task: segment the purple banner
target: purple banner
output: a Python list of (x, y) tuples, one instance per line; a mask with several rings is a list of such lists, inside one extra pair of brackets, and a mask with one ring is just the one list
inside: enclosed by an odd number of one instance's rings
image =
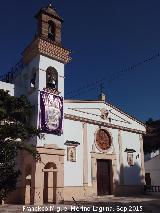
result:
[(61, 133), (62, 135), (62, 130), (63, 112), (63, 98), (59, 96), (53, 95), (52, 93), (44, 92), (46, 91), (41, 91), (40, 94), (40, 98), (41, 116), (41, 129), (43, 132), (60, 135)]

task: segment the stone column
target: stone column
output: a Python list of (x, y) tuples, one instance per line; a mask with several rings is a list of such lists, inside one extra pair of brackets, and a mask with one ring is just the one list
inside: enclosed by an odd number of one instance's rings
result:
[(145, 184), (145, 171), (144, 162), (144, 158), (143, 143), (143, 137), (140, 133), (139, 138), (140, 142), (140, 146), (141, 160), (141, 183), (144, 184)]
[(53, 203), (54, 200), (53, 195), (53, 172), (48, 172), (48, 201), (49, 203)]
[(43, 195), (44, 179), (44, 172), (42, 170), (42, 163), (38, 162), (36, 162), (35, 176), (35, 180), (34, 187), (35, 185), (34, 192), (34, 205), (43, 205)]
[[(56, 178), (57, 178), (56, 193), (56, 203), (62, 203), (64, 200), (64, 156), (60, 156), (58, 157), (59, 159), (59, 164), (57, 161), (57, 168), (58, 170), (56, 174), (54, 171), (54, 181), (55, 179)], [(64, 155), (64, 151), (63, 149), (63, 153)]]
[(30, 198), (31, 192), (31, 179), (26, 179), (26, 183), (25, 194), (25, 205), (30, 205), (31, 203), (31, 196)]
[(87, 136), (87, 123), (83, 123), (82, 126), (83, 124), (83, 182), (84, 192), (86, 195), (86, 191), (88, 186), (88, 151)]
[(119, 151), (119, 158), (120, 172), (119, 176), (120, 180), (120, 182), (119, 180), (120, 185), (124, 185), (124, 171), (123, 158), (122, 147), (122, 143), (121, 130), (118, 130), (118, 137)]
[(91, 166), (92, 178), (92, 182), (93, 196), (96, 196), (97, 194), (97, 173), (96, 175), (97, 171), (97, 164), (96, 159), (94, 155), (94, 153), (92, 153), (91, 156)]

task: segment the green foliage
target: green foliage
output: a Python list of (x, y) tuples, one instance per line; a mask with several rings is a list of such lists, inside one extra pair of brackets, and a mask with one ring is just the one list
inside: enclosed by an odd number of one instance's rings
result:
[(32, 154), (34, 158), (38, 158), (39, 156), (35, 148), (31, 145), (26, 143), (29, 138), (39, 134), (38, 130), (30, 125), (30, 122), (32, 114), (32, 107), (30, 103), (25, 96), (17, 97), (10, 96), (6, 91), (0, 89), (0, 200), (5, 199), (8, 193), (16, 188), (17, 179), (20, 175), (20, 171), (15, 167), (16, 163), (15, 161), (18, 154), (20, 150), (25, 150)]
[(160, 120), (155, 120), (154, 122), (154, 120), (150, 118), (147, 122), (146, 120), (147, 132), (147, 133), (144, 137), (144, 152), (150, 152), (154, 151), (158, 149), (160, 149)]

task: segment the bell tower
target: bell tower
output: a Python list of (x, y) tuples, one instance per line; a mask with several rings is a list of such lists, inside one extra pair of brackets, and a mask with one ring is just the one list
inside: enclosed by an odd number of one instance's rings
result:
[[(68, 63), (71, 60), (70, 55), (70, 51), (62, 46), (61, 35), (62, 24), (63, 22), (62, 18), (59, 16), (54, 7), (50, 4), (49, 6), (41, 8), (35, 16), (37, 20), (37, 32), (35, 37), (22, 54), (22, 58), (23, 64), (28, 65), (29, 69), (28, 74), (33, 71), (30, 70), (36, 70), (36, 73), (31, 73), (31, 83), (33, 88), (37, 84), (37, 89), (41, 91), (45, 88), (51, 88), (55, 90), (57, 94), (64, 95), (64, 65)], [(36, 77), (36, 82), (35, 80)]]
[(37, 27), (38, 25), (38, 36), (49, 40), (60, 46), (61, 46), (61, 28), (63, 20), (62, 19), (57, 13), (55, 9), (56, 8), (53, 8), (51, 4), (50, 5), (44, 8), (41, 8), (39, 12), (36, 14), (35, 18), (36, 18), (38, 22)]
[(37, 20), (37, 33), (34, 39), (31, 43), (24, 51), (22, 54), (23, 58), (23, 64), (27, 64), (34, 58), (38, 55), (40, 54), (50, 58), (58, 61), (64, 64), (68, 63), (70, 60), (70, 51), (62, 46), (61, 37), (61, 30), (63, 21), (62, 19), (57, 13), (54, 7), (53, 8), (51, 4), (48, 6), (40, 9), (38, 13), (34, 16)]

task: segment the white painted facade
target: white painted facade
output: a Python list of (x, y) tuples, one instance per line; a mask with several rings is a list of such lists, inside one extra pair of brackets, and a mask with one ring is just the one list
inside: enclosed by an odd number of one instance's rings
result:
[(0, 81), (0, 89), (3, 89), (5, 91), (9, 91), (9, 94), (12, 96), (14, 96), (15, 91), (14, 88), (15, 87), (14, 84), (12, 84)]
[[(118, 140), (118, 132), (119, 128), (128, 128), (131, 130), (122, 130), (121, 136), (122, 144), (123, 163), (124, 169), (124, 185), (140, 185), (143, 181), (141, 175), (141, 163), (143, 160), (143, 156), (141, 156), (141, 143), (140, 139), (142, 134), (134, 132), (135, 130), (145, 132), (145, 126), (139, 122), (132, 118), (126, 114), (120, 111), (110, 104), (106, 103), (102, 101), (76, 101), (66, 100), (65, 105), (65, 113), (83, 118), (91, 119), (94, 121), (98, 121), (102, 124), (98, 125), (94, 124), (87, 124), (87, 132), (88, 154), (88, 185), (91, 186), (92, 185), (91, 176), (91, 153), (93, 150), (93, 146), (95, 146), (95, 152), (100, 153), (100, 151), (96, 148), (95, 143), (95, 137), (96, 131), (101, 127), (106, 129), (110, 133), (112, 140), (112, 145), (111, 149), (107, 151), (107, 155), (108, 154), (115, 152), (117, 161), (117, 173), (115, 176), (115, 181), (119, 182), (120, 168), (119, 156), (120, 154)], [(64, 124), (64, 140), (72, 140), (77, 141), (81, 144), (77, 148), (77, 162), (66, 162), (65, 167), (65, 174), (67, 178), (65, 180), (65, 186), (78, 186), (78, 183), (81, 187), (83, 184), (82, 170), (83, 166), (83, 137), (82, 126), (84, 121), (77, 121), (65, 119)], [(127, 161), (127, 154), (125, 151), (126, 147), (128, 149), (134, 149), (135, 153), (133, 154), (134, 160), (134, 166), (130, 167)], [(109, 123), (109, 119), (103, 120), (101, 117), (101, 110), (102, 108), (107, 110), (109, 112), (108, 117), (112, 120)], [(112, 124), (120, 127), (102, 127), (106, 124)], [(76, 171), (70, 174), (68, 171)]]
[[(32, 198), (28, 198), (34, 203), (39, 204), (45, 202), (43, 198), (44, 182), (44, 171), (48, 173), (48, 179), (46, 182), (52, 190), (50, 195), (53, 195), (54, 188), (53, 185), (53, 174), (55, 171), (57, 176), (56, 195), (56, 200), (61, 202), (66, 199), (72, 199), (72, 195), (76, 198), (82, 198), (86, 196), (98, 195), (98, 162), (103, 161), (107, 162), (110, 168), (108, 174), (106, 182), (109, 178), (110, 186), (109, 194), (120, 194), (139, 191), (143, 188), (144, 182), (144, 169), (143, 146), (143, 141), (142, 136), (146, 131), (145, 125), (107, 102), (100, 100), (85, 101), (79, 100), (65, 100), (63, 104), (63, 134), (59, 135), (43, 133), (43, 138), (36, 137), (28, 141), (33, 144), (41, 151), (41, 155), (44, 161), (43, 165), (38, 162), (34, 162), (30, 157), (26, 155), (31, 167), (35, 169), (31, 175), (31, 190), (26, 197), (30, 197), (33, 194)], [(64, 64), (69, 62), (68, 50), (61, 48), (61, 45), (51, 42), (47, 37), (41, 42), (37, 36), (38, 45), (44, 45), (43, 54), (38, 51), (37, 56), (29, 54), (35, 51), (33, 43), (29, 46), (29, 50), (23, 57), (28, 60), (22, 70), (16, 74), (12, 84), (0, 82), (0, 89), (9, 90), (10, 94), (15, 96), (26, 95), (29, 100), (34, 107), (32, 124), (38, 128), (40, 127), (40, 118), (41, 114), (40, 101), (40, 91), (42, 91), (47, 87), (46, 78), (46, 71), (50, 66), (58, 71), (58, 90), (60, 96), (64, 97)], [(97, 144), (96, 139), (97, 132), (101, 129), (109, 135), (110, 141), (110, 147), (106, 150), (100, 149)], [(74, 147), (76, 158), (72, 161), (68, 159), (68, 151), (70, 147)], [(127, 150), (132, 150), (133, 156), (132, 167), (129, 163), (129, 160), (127, 160), (128, 154)], [(22, 166), (24, 177), (26, 173), (27, 163), (22, 155), (24, 166)], [(34, 88), (30, 85), (34, 73), (36, 75)], [(58, 17), (53, 9), (48, 18)], [(21, 199), (21, 194), (24, 198), (24, 191), (19, 192), (19, 199)], [(48, 47), (55, 51), (55, 55), (52, 54), (52, 51), (48, 52)], [(106, 111), (105, 118), (102, 116), (102, 111)], [(51, 162), (52, 168), (47, 167)], [(101, 172), (106, 171), (104, 167)], [(67, 144), (68, 140), (72, 145)], [(49, 6), (49, 12), (52, 6)], [(58, 18), (54, 24), (57, 24)], [(60, 30), (59, 25), (57, 32)], [(56, 60), (55, 57), (61, 58)], [(25, 179), (21, 181), (25, 183)], [(56, 51), (59, 51), (58, 56)], [(55, 165), (56, 169), (52, 166)]]
[[(102, 101), (90, 101), (66, 100), (64, 103), (64, 114), (67, 114), (71, 116), (77, 116), (83, 119), (81, 121), (77, 121), (68, 119), (64, 119), (64, 133), (60, 136), (45, 133), (43, 139), (35, 138), (30, 141), (38, 147), (42, 147), (46, 145), (56, 145), (61, 149), (65, 149), (64, 164), (64, 186), (71, 187), (83, 186), (83, 146), (83, 131), (82, 127), (84, 122), (83, 118), (93, 121), (91, 123), (87, 123), (87, 127), (88, 167), (88, 186), (92, 186), (91, 152), (94, 150), (97, 153), (101, 153), (97, 148), (95, 144), (95, 134), (99, 128), (103, 128), (108, 131), (112, 139), (112, 147), (107, 151), (106, 155), (116, 153), (116, 175), (115, 173), (113, 182), (120, 183), (120, 168), (119, 155), (123, 154), (123, 162), (122, 162), (124, 169), (124, 185), (142, 185), (144, 181), (141, 175), (143, 157), (141, 150), (141, 136), (146, 130), (143, 124), (120, 110), (109, 103)], [(39, 93), (46, 87), (46, 69), (51, 66), (57, 69), (59, 76), (58, 88), (61, 93), (60, 95), (64, 96), (64, 64), (41, 55), (33, 59), (21, 72), (14, 81), (15, 84), (10, 84), (2, 82), (1, 81), (0, 86), (2, 89), (9, 90), (11, 95), (17, 94), (15, 95), (25, 94), (35, 107), (35, 111), (33, 124), (36, 124), (39, 128), (40, 104), (40, 97)], [(71, 162), (67, 161), (67, 146), (63, 144), (68, 140), (71, 141), (76, 141), (80, 143), (80, 145), (76, 147), (76, 162)], [(125, 151), (126, 148), (136, 150), (133, 155), (134, 161), (134, 166), (130, 167), (127, 161), (127, 154)], [(30, 88), (30, 81), (33, 71), (36, 71), (36, 84), (35, 88)], [(118, 132), (121, 128), (122, 153), (121, 154), (118, 142)], [(107, 110), (108, 116), (106, 120), (101, 118), (101, 109)], [(92, 124), (95, 122), (99, 122), (99, 124)], [(108, 127), (104, 126), (108, 124)]]
[(151, 183), (152, 186), (160, 186), (160, 150), (158, 150), (155, 152), (150, 154), (150, 158), (149, 155), (145, 161), (144, 166), (145, 164), (145, 173), (150, 173)]

